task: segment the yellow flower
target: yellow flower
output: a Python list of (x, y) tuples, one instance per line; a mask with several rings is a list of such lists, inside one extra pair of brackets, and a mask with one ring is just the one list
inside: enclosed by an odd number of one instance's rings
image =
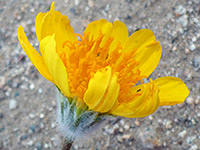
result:
[[(168, 105), (172, 105), (184, 102), (185, 98), (189, 95), (189, 90), (181, 79), (174, 77), (162, 77), (148, 83), (142, 85), (142, 80), (150, 75), (157, 66), (161, 57), (162, 51), (160, 44), (156, 39), (152, 31), (148, 29), (142, 29), (133, 33), (129, 38), (127, 28), (124, 23), (117, 21), (113, 23), (109, 22), (104, 19), (95, 21), (89, 24), (82, 35), (74, 33), (67, 16), (62, 15), (59, 11), (54, 11), (54, 3), (52, 3), (50, 11), (37, 14), (35, 25), (37, 38), (40, 43), (39, 47), (41, 55), (31, 46), (21, 25), (18, 29), (18, 37), (21, 45), (29, 58), (41, 74), (48, 80), (55, 84), (67, 98), (77, 98), (77, 105), (87, 105), (88, 110), (131, 118), (144, 117), (153, 113), (159, 106)], [(137, 85), (140, 80), (141, 84)]]

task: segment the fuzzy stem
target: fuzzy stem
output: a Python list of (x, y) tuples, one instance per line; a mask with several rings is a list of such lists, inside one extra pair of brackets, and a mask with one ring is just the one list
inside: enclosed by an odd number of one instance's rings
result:
[(65, 138), (63, 141), (62, 150), (70, 150), (72, 146), (73, 142), (74, 141), (67, 141)]

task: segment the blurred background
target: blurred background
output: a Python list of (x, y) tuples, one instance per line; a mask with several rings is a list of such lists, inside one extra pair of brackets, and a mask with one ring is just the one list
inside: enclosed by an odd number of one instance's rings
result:
[[(55, 8), (68, 16), (72, 26), (77, 33), (82, 33), (87, 25), (92, 21), (102, 18), (104, 18), (110, 21), (121, 20), (126, 24), (131, 35), (137, 29), (144, 28), (148, 28), (154, 31), (157, 39), (161, 42), (163, 50), (163, 55), (159, 65), (152, 75), (153, 79), (163, 76), (173, 76), (180, 77), (187, 85), (191, 92), (186, 101), (182, 104), (160, 108), (153, 114), (147, 117), (138, 119), (133, 119), (117, 118), (107, 122), (92, 138), (88, 138), (86, 142), (75, 143), (72, 149), (87, 150), (177, 150), (196, 150), (200, 149), (200, 45), (200, 4), (199, 0), (108, 0), (55, 0)], [(61, 137), (56, 127), (56, 102), (55, 89), (53, 84), (43, 78), (38, 72), (27, 57), (19, 44), (17, 37), (17, 29), (19, 25), (23, 26), (28, 37), (32, 45), (39, 51), (38, 42), (35, 33), (35, 28), (34, 24), (36, 15), (40, 12), (47, 12), (52, 0), (0, 0), (0, 150), (41, 150), (50, 149), (59, 150), (61, 143)]]

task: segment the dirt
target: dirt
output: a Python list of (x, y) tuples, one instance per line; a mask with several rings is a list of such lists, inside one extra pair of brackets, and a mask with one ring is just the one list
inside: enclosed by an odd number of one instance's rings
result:
[[(171, 106), (161, 107), (153, 114), (144, 118), (136, 119), (116, 118), (107, 122), (104, 126), (85, 142), (81, 141), (74, 144), (72, 149), (87, 150), (151, 150), (181, 150), (183, 149), (196, 150), (200, 149), (200, 48), (200, 4), (199, 0), (121, 0), (112, 0), (108, 1), (104, 0), (55, 0), (55, 8), (64, 14), (67, 15), (76, 33), (82, 33), (87, 24), (97, 19), (104, 18), (110, 21), (120, 20), (124, 22), (128, 28), (131, 35), (136, 29), (147, 28), (153, 30), (157, 39), (162, 44), (163, 55), (158, 67), (150, 77), (154, 79), (163, 76), (175, 76), (181, 78), (186, 84), (190, 90), (190, 94), (186, 101), (182, 104)], [(34, 23), (36, 15), (40, 12), (46, 12), (51, 4), (51, 0), (0, 0), (0, 150), (15, 150), (28, 149), (26, 150), (60, 149), (61, 136), (56, 127), (56, 103), (55, 86), (43, 78), (34, 67), (22, 49), (17, 38), (17, 29), (19, 25), (23, 26), (28, 37), (32, 45), (38, 50), (38, 42), (35, 33)]]

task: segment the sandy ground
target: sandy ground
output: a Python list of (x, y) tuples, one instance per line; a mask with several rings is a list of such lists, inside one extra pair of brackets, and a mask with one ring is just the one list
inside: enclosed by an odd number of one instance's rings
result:
[[(133, 119), (117, 118), (109, 122), (85, 143), (75, 143), (72, 149), (89, 150), (155, 150), (196, 150), (200, 149), (200, 44), (200, 0), (105, 0), (55, 0), (55, 8), (68, 16), (76, 33), (82, 33), (89, 22), (102, 18), (106, 18), (110, 21), (121, 20), (126, 24), (131, 34), (138, 28), (148, 28), (153, 30), (157, 38), (162, 43), (163, 55), (160, 64), (151, 76), (154, 79), (161, 76), (173, 76), (180, 77), (187, 85), (191, 92), (189, 97), (184, 103), (179, 105), (159, 108), (155, 113), (145, 118), (137, 119)], [(35, 35), (34, 21), (37, 13), (47, 11), (51, 3), (51, 0), (0, 0), (0, 150), (17, 150), (28, 149), (26, 150), (60, 149), (60, 135), (57, 131), (56, 126), (56, 110), (55, 89), (53, 85), (41, 76), (31, 63), (23, 51), (17, 40), (17, 26), (22, 25), (33, 46), (38, 49), (38, 42)]]

